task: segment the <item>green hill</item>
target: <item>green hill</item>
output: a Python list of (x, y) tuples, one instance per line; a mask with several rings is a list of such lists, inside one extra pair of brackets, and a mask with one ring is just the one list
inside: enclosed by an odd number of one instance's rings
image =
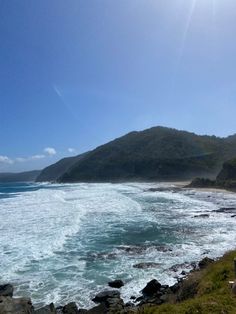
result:
[(236, 156), (236, 136), (232, 136), (227, 138), (220, 138), (213, 136), (200, 136), (193, 133), (162, 127), (156, 127), (139, 132), (132, 132), (124, 136), (99, 147), (83, 156), (58, 177), (58, 181), (63, 182), (80, 182), (84, 181), (89, 182), (122, 181), (135, 180), (180, 180), (191, 179), (197, 176), (205, 176), (209, 178), (214, 178), (222, 167), (223, 162)]

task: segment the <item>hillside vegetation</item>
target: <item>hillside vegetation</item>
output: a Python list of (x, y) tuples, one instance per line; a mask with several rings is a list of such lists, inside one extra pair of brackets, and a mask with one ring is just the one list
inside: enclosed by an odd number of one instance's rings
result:
[(223, 162), (236, 156), (236, 136), (232, 136), (227, 138), (218, 138), (214, 136), (201, 136), (191, 133), (163, 127), (156, 127), (139, 132), (133, 132), (99, 147), (90, 152), (66, 170), (59, 178), (59, 182), (79, 182), (83, 181), (90, 182), (120, 181), (135, 180), (168, 180), (191, 179), (199, 175), (214, 178), (222, 167)]

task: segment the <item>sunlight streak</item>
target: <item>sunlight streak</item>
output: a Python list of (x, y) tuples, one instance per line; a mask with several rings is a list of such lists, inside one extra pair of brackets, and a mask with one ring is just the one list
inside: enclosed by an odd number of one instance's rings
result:
[(57, 85), (54, 84), (52, 85), (53, 89), (59, 98), (60, 98), (61, 102), (64, 106), (69, 112), (73, 118), (77, 121), (79, 121), (79, 120), (74, 113), (73, 108), (67, 103), (69, 102), (66, 102), (64, 98), (61, 90)]
[(216, 13), (216, 0), (212, 0), (212, 13), (213, 21), (215, 21)]
[(173, 75), (171, 79), (170, 86), (171, 91), (173, 90), (176, 82), (177, 76), (184, 53), (186, 42), (190, 28), (192, 20), (195, 10), (197, 2), (197, 0), (191, 0), (191, 5), (188, 12), (186, 21), (184, 29), (183, 34), (180, 41), (180, 46), (179, 51), (177, 57), (176, 63), (174, 68)]
[(192, 19), (195, 9), (197, 1), (198, 0), (192, 0), (191, 2), (191, 6), (188, 15), (186, 25), (184, 31), (181, 45), (179, 58), (181, 59), (183, 55), (186, 43), (187, 38), (189, 31)]

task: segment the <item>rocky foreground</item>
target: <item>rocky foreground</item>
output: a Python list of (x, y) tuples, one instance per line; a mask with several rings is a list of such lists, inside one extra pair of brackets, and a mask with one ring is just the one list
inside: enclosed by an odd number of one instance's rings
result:
[[(93, 300), (96, 305), (95, 307), (89, 310), (78, 308), (76, 303), (72, 302), (66, 305), (57, 307), (52, 303), (39, 309), (35, 309), (30, 299), (26, 298), (13, 298), (13, 288), (12, 284), (0, 285), (0, 314), (60, 314), (78, 314), (76, 313), (85, 314), (100, 314), (105, 313), (109, 314), (118, 313), (122, 314), (129, 313), (144, 313), (146, 308), (158, 307), (164, 304), (171, 304), (181, 302), (189, 298), (195, 297), (197, 281), (186, 279), (181, 279), (173, 286), (163, 285), (154, 279), (147, 284), (142, 291), (142, 296), (137, 298), (134, 295), (129, 302), (125, 304), (122, 298), (121, 298), (119, 290), (124, 284), (121, 280), (116, 280), (112, 282), (109, 282), (109, 286), (114, 290), (107, 290), (103, 291), (94, 297)], [(206, 257), (197, 265), (197, 269), (191, 271), (193, 274), (200, 272), (214, 262), (214, 261)]]

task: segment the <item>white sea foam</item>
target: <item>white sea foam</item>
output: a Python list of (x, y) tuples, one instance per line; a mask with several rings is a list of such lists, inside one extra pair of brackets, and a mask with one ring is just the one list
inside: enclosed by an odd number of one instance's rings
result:
[[(35, 190), (18, 192), (16, 197), (2, 198), (0, 204), (0, 232), (1, 240), (0, 253), (1, 281), (16, 284), (16, 294), (31, 296), (34, 302), (39, 305), (53, 301), (58, 304), (76, 300), (80, 306), (92, 306), (91, 297), (97, 292), (104, 288), (108, 280), (122, 278), (127, 283), (122, 289), (122, 294), (127, 298), (134, 294), (138, 294), (148, 280), (155, 278), (166, 284), (174, 284), (174, 277), (184, 269), (188, 270), (188, 264), (201, 259), (206, 253), (211, 257), (218, 257), (225, 251), (234, 247), (236, 236), (234, 228), (235, 219), (230, 214), (214, 212), (221, 207), (236, 207), (236, 198), (234, 194), (188, 190), (176, 192), (168, 191), (152, 192), (148, 190), (153, 184), (130, 183), (126, 184), (85, 184), (37, 185)], [(137, 269), (132, 266), (145, 262), (154, 262), (160, 264), (156, 269)], [(209, 218), (193, 217), (208, 212)], [(182, 264), (175, 273), (170, 267)]]

